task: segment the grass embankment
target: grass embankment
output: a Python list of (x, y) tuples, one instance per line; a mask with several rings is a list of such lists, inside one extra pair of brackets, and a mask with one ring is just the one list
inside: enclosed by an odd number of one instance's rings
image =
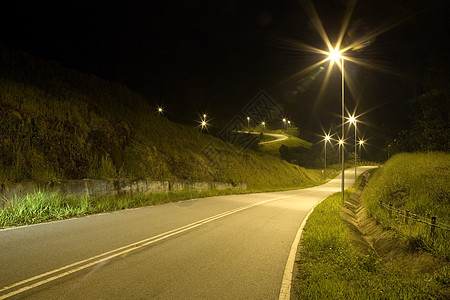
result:
[[(146, 178), (150, 180), (213, 181), (236, 183), (246, 183), (249, 191), (264, 191), (306, 187), (317, 184), (323, 179), (320, 170), (309, 170), (289, 163), (264, 152), (240, 149), (208, 134), (204, 134), (192, 126), (177, 124), (158, 114), (154, 105), (140, 95), (119, 84), (111, 83), (91, 75), (86, 75), (63, 67), (55, 63), (37, 59), (20, 52), (14, 52), (0, 47), (0, 183), (10, 184), (24, 180), (55, 181), (66, 179), (98, 178), (103, 179), (126, 178)], [(52, 219), (101, 211), (108, 211), (127, 207), (120, 204), (125, 201), (134, 207), (141, 201), (145, 205), (188, 198), (206, 193), (189, 192), (187, 197), (183, 192), (178, 196), (166, 194), (145, 196), (146, 200), (124, 200), (120, 198), (108, 198), (110, 203), (101, 210), (93, 203), (86, 211), (85, 199), (79, 199), (80, 203), (60, 202), (61, 211), (46, 219)], [(30, 195), (31, 202), (41, 203), (42, 195)], [(52, 211), (39, 204), (30, 204), (31, 210), (40, 207), (45, 211)], [(211, 191), (208, 195), (225, 193), (220, 191)], [(48, 195), (49, 203), (55, 196)], [(19, 206), (17, 210), (23, 212), (24, 208)], [(94, 203), (95, 199), (87, 199)]]
[(22, 199), (14, 199), (2, 210), (0, 210), (0, 228), (5, 227), (34, 224), (55, 220), (60, 220), (75, 217), (98, 213), (115, 211), (124, 209), (155, 205), (195, 198), (248, 192), (245, 190), (210, 190), (206, 191), (188, 190), (182, 191), (163, 193), (157, 193), (146, 195), (143, 194), (125, 195), (115, 197), (109, 196), (88, 197), (66, 198), (57, 193), (39, 191), (28, 195)]
[(297, 137), (278, 132), (274, 132), (274, 133), (281, 134), (288, 136), (288, 139), (287, 139), (280, 141), (260, 145), (261, 149), (263, 152), (279, 158), (281, 158), (281, 156), (279, 150), (282, 145), (284, 145), (290, 148), (304, 148), (308, 149), (310, 148), (312, 144), (304, 140)]
[(420, 153), (408, 154), (404, 153), (394, 156), (381, 168), (374, 175), (368, 185), (363, 198), (369, 214), (375, 218), (381, 225), (387, 228), (393, 228), (399, 232), (404, 240), (411, 249), (425, 249), (438, 256), (450, 261), (450, 232), (439, 228), (435, 229), (434, 237), (430, 233), (430, 225), (417, 222), (411, 219), (405, 225), (405, 217), (394, 212), (391, 219), (388, 210), (380, 205), (380, 201), (386, 204), (392, 204), (394, 208), (398, 208), (403, 211), (408, 210), (412, 213), (425, 217), (430, 224), (432, 217), (436, 217), (437, 221), (450, 225), (450, 154), (440, 153)]
[(122, 85), (108, 82), (91, 75), (86, 75), (62, 67), (55, 63), (43, 61), (22, 53), (13, 52), (0, 47), (0, 141), (0, 182), (15, 182), (28, 179), (39, 180), (49, 180), (95, 178), (146, 178), (152, 180), (163, 180), (218, 181), (236, 183), (247, 183), (247, 187), (257, 189), (294, 187), (320, 180), (320, 172), (310, 171), (265, 154), (252, 151), (245, 152), (210, 135), (199, 132), (196, 128), (172, 122), (157, 113), (156, 108), (141, 96)]
[[(399, 260), (395, 257), (389, 257), (389, 252), (382, 257), (374, 251), (363, 254), (351, 241), (350, 229), (341, 217), (342, 202), (338, 193), (325, 200), (316, 207), (307, 222), (299, 251), (298, 272), (297, 281), (293, 289), (299, 299), (446, 299), (449, 295), (450, 269), (448, 263), (443, 256), (430, 259), (434, 262), (431, 268), (422, 268), (422, 260), (425, 255), (429, 264), (430, 258), (416, 248), (407, 250)], [(374, 196), (370, 190), (383, 185), (387, 188), (407, 178), (380, 182), (380, 178), (393, 167), (397, 175), (410, 176), (407, 172), (402, 173), (399, 169), (407, 167), (404, 162), (398, 166), (397, 162), (405, 159), (414, 165), (420, 157), (429, 159), (427, 164), (444, 166), (446, 158), (441, 154), (417, 155), (403, 155), (393, 158), (370, 179), (365, 197)], [(440, 174), (446, 176), (447, 180), (439, 180), (433, 187), (447, 188), (448, 174)], [(427, 182), (421, 181), (421, 190), (425, 192)], [(436, 240), (435, 244), (443, 244), (449, 241)], [(347, 197), (354, 189), (350, 189), (345, 192)], [(448, 207), (444, 212), (448, 213)]]

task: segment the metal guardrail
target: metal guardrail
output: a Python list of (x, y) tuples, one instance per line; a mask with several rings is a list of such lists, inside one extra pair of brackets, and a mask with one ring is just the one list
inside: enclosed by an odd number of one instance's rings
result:
[(450, 231), (450, 226), (444, 223), (440, 222), (438, 222), (434, 216), (430, 218), (426, 218), (422, 216), (412, 213), (408, 210), (405, 210), (394, 207), (393, 206), (392, 204), (387, 204), (382, 201), (380, 201), (380, 205), (388, 210), (389, 210), (389, 217), (392, 218), (392, 212), (394, 212), (401, 216), (405, 217), (405, 224), (407, 224), (410, 219), (420, 223), (422, 223), (430, 226), (431, 230), (431, 235), (434, 235), (435, 229), (436, 228), (442, 229), (442, 230), (446, 231)]

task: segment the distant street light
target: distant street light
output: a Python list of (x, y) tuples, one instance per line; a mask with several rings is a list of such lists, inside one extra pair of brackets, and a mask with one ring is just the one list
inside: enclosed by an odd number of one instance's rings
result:
[(208, 116), (205, 114), (203, 114), (203, 118), (200, 119), (200, 123), (201, 127), (202, 130), (207, 128), (208, 125), (206, 117)]
[(324, 176), (326, 179), (326, 175), (327, 161), (327, 142), (331, 141), (330, 140), (330, 136), (328, 135), (326, 135), (324, 139), (324, 147), (325, 157), (325, 161)]
[(339, 164), (341, 161), (341, 146), (343, 146), (343, 142), (344, 143), (342, 139), (339, 139)]
[(247, 116), (247, 120), (248, 130), (250, 130), (250, 117)]
[(162, 106), (158, 106), (157, 109), (158, 113), (161, 115), (163, 115), (164, 111), (164, 108)]
[(354, 158), (355, 176), (355, 181), (357, 177), (357, 121), (355, 116), (350, 116), (349, 121), (349, 123), (354, 125), (354, 130), (355, 134), (354, 141)]
[(287, 125), (287, 119), (285, 118), (282, 119), (283, 125), (283, 127), (286, 131)]
[(361, 155), (361, 148), (364, 144), (364, 140), (359, 140), (359, 154), (360, 164), (362, 160)]
[(289, 120), (287, 121), (288, 125), (288, 129), (290, 127), (291, 123), (291, 121)]

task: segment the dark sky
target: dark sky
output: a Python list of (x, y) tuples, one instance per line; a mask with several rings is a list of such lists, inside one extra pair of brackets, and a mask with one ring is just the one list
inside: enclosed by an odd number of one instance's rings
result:
[[(108, 80), (121, 82), (146, 96), (154, 102), (166, 106), (169, 118), (183, 122), (191, 122), (201, 110), (214, 116), (218, 123), (236, 114), (261, 90), (265, 90), (285, 109), (286, 113), (303, 131), (321, 133), (321, 127), (327, 129), (339, 120), (336, 115), (340, 113), (340, 74), (335, 66), (324, 94), (318, 99), (319, 89), (324, 80), (325, 71), (321, 72), (311, 81), (306, 81), (314, 72), (287, 79), (297, 72), (323, 58), (289, 46), (281, 40), (299, 41), (320, 48), (324, 47), (300, 1), (237, 0), (233, 1), (196, 0), (150, 1), (60, 1), (16, 1), (2, 4), (0, 43), (15, 49), (23, 50), (37, 57), (56, 61), (65, 66), (87, 73), (92, 73)], [(346, 75), (354, 82), (356, 95), (352, 96), (348, 91), (346, 99), (349, 110), (365, 114), (366, 129), (362, 130), (369, 136), (381, 136), (387, 128), (391, 133), (405, 126), (404, 102), (421, 91), (430, 53), (447, 53), (449, 1), (387, 0), (359, 0), (356, 5), (344, 43), (403, 20), (371, 41), (370, 45), (349, 56), (374, 61), (390, 72), (379, 72), (350, 63), (346, 63)], [(326, 1), (312, 1), (333, 44), (336, 39), (349, 1), (330, 0)]]

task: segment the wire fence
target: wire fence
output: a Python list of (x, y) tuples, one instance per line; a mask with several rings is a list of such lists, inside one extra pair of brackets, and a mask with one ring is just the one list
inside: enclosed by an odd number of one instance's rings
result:
[(437, 221), (436, 217), (432, 216), (431, 218), (427, 218), (410, 212), (410, 211), (394, 207), (392, 204), (387, 204), (380, 201), (381, 206), (389, 211), (389, 218), (393, 218), (392, 213), (396, 213), (400, 216), (404, 217), (404, 221), (407, 226), (409, 220), (411, 220), (431, 226), (430, 227), (430, 232), (431, 236), (434, 236), (436, 228), (441, 229), (445, 231), (450, 231), (450, 226), (444, 223)]

